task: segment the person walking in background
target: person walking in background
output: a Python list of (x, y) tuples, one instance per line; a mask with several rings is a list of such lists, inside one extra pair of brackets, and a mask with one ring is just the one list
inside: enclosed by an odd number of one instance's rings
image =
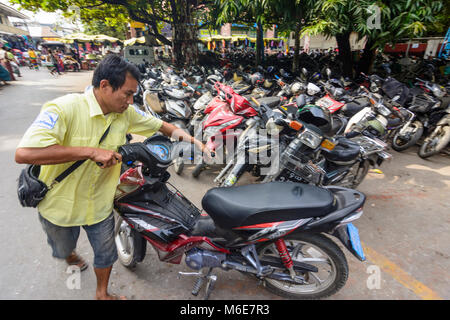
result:
[(30, 61), (31, 66), (37, 71), (39, 70), (39, 68), (37, 60), (37, 55), (35, 51), (30, 47), (28, 51), (28, 53)]
[(0, 64), (9, 72), (10, 78), (13, 82), (14, 81), (16, 80), (13, 73), (12, 67), (10, 63), (10, 60), (7, 54), (7, 52), (5, 46), (2, 46), (0, 49)]
[(9, 72), (0, 64), (0, 81), (2, 81), (4, 85), (7, 85), (10, 84), (5, 81), (10, 81), (11, 79)]
[(18, 77), (22, 77), (20, 71), (19, 64), (16, 58), (12, 52), (12, 49), (8, 47), (6, 49), (6, 56), (10, 63), (12, 68), (13, 73), (17, 74)]
[(49, 57), (50, 61), (48, 61), (52, 63), (52, 66), (50, 70), (50, 72), (53, 76), (56, 73), (58, 73), (58, 75), (61, 75), (58, 68), (58, 62), (54, 54), (55, 53), (50, 50), (49, 51)]

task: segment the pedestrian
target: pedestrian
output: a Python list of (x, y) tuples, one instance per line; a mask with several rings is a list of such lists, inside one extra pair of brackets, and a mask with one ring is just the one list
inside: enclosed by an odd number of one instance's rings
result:
[(13, 71), (13, 73), (17, 74), (18, 77), (22, 77), (20, 71), (19, 64), (15, 56), (12, 52), (12, 49), (8, 47), (6, 49), (6, 56), (10, 63)]
[(55, 73), (55, 72), (59, 74), (57, 75), (61, 75), (58, 68), (58, 62), (52, 50), (49, 50), (49, 55), (50, 61), (48, 61), (52, 63), (52, 65), (50, 71), (50, 72), (53, 76)]
[(30, 60), (30, 64), (32, 68), (34, 68), (37, 72), (39, 69), (39, 68), (37, 60), (37, 55), (35, 51), (30, 47), (28, 50), (28, 55)]
[[(53, 252), (54, 257), (66, 260), (67, 264), (75, 264), (83, 270), (87, 264), (75, 251), (81, 225), (86, 232), (94, 253), (93, 267), (97, 280), (96, 299), (119, 299), (108, 292), (108, 284), (113, 264), (118, 259), (114, 238), (113, 200), (121, 168), (121, 155), (117, 151), (119, 146), (126, 143), (126, 133), (133, 133), (145, 136), (150, 136), (157, 132), (193, 143), (204, 151), (209, 151), (203, 144), (175, 126), (153, 117), (132, 106), (134, 94), (137, 90), (140, 74), (138, 68), (116, 55), (107, 55), (95, 69), (92, 81), (92, 88), (81, 94), (69, 94), (44, 104), (40, 114), (26, 132), (16, 150), (15, 159), (17, 163), (41, 164), (40, 179), (49, 185), (55, 177), (68, 168), (70, 162), (86, 159), (87, 161), (70, 174), (68, 178), (53, 186), (38, 206), (38, 216)], [(100, 137), (109, 129), (105, 139), (99, 144)]]
[(65, 72), (64, 64), (62, 58), (63, 60), (63, 55), (61, 51), (59, 50), (57, 50), (56, 55), (56, 60), (57, 58), (59, 72)]
[(0, 64), (0, 81), (2, 81), (4, 85), (8, 85), (10, 84), (5, 81), (10, 81), (11, 79), (9, 72)]
[(10, 62), (10, 58), (8, 56), (7, 48), (6, 46), (2, 46), (2, 48), (0, 48), (0, 64), (9, 72), (11, 80), (14, 81), (16, 80), (14, 76), (14, 73)]

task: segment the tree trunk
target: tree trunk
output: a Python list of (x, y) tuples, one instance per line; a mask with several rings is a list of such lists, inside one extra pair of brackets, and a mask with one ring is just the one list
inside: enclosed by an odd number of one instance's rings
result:
[(177, 1), (171, 1), (174, 22), (172, 28), (173, 32), (172, 37), (173, 55), (175, 64), (178, 66), (186, 66), (198, 64), (198, 44), (196, 24), (194, 24), (189, 1), (179, 0)]
[(294, 54), (292, 69), (292, 73), (296, 73), (298, 71), (299, 65), (299, 58), (300, 42), (300, 38), (301, 24), (297, 22), (295, 30), (295, 36), (294, 34), (295, 39)]
[(353, 69), (352, 71), (353, 63), (351, 51), (351, 48), (349, 40), (350, 36), (350, 32), (344, 32), (346, 33), (339, 34), (335, 36), (337, 41), (339, 52), (339, 59), (341, 60), (342, 64), (342, 70), (343, 74), (341, 74), (345, 77), (352, 77), (353, 75)]
[(263, 31), (263, 27), (261, 23), (258, 23), (257, 25), (257, 29), (256, 34), (257, 32), (256, 47), (256, 65), (260, 65), (263, 61), (264, 57), (264, 48)]
[(369, 74), (372, 70), (376, 55), (376, 49), (372, 49), (373, 44), (374, 46), (374, 41), (370, 39), (368, 39), (365, 45), (363, 53), (360, 60), (358, 64), (358, 75), (361, 71), (362, 72), (366, 74)]

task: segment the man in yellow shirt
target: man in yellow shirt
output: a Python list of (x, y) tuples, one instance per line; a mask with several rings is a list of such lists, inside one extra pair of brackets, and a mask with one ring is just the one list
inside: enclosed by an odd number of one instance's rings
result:
[[(37, 164), (41, 165), (40, 179), (49, 186), (56, 177), (77, 160), (89, 159), (62, 181), (52, 186), (44, 199), (38, 204), (39, 216), (49, 244), (52, 248), (54, 257), (66, 260), (67, 264), (75, 264), (85, 269), (86, 265), (74, 252), (81, 225), (85, 229), (94, 252), (94, 270), (97, 277), (96, 299), (109, 299), (116, 298), (108, 293), (107, 288), (113, 263), (118, 259), (114, 239), (113, 199), (120, 173), (121, 156), (116, 149), (126, 143), (126, 133), (133, 133), (149, 137), (158, 131), (168, 136), (177, 136), (181, 140), (193, 143), (204, 151), (208, 151), (203, 144), (175, 126), (153, 117), (132, 106), (133, 95), (136, 91), (140, 74), (137, 68), (116, 55), (108, 55), (98, 66), (94, 73), (92, 82), (93, 88), (82, 94), (69, 94), (44, 104), (39, 115), (26, 132), (16, 150), (15, 159), (17, 163)], [(109, 126), (109, 131), (104, 140), (99, 144), (100, 138)], [(103, 163), (99, 167), (96, 163)]]

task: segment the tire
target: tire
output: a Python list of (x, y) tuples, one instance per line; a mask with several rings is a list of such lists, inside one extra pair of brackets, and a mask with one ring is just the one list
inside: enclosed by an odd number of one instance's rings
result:
[(405, 150), (415, 145), (422, 135), (423, 133), (423, 126), (421, 122), (419, 121), (414, 121), (412, 124), (416, 129), (412, 136), (411, 136), (409, 140), (403, 140), (403, 142), (401, 137), (399, 137), (399, 132), (396, 133), (393, 138), (392, 143), (392, 147), (395, 151), (400, 152)]
[(422, 158), (427, 158), (440, 152), (450, 141), (450, 126), (446, 126), (441, 128), (441, 133), (439, 136), (437, 144), (434, 146), (432, 145), (430, 146), (434, 139), (426, 139), (422, 145), (418, 152), (418, 155)]
[(122, 219), (117, 219), (116, 228), (119, 231), (116, 233), (115, 240), (119, 261), (126, 267), (131, 269), (136, 267), (137, 263), (142, 261), (145, 257), (146, 253), (146, 241), (137, 231), (133, 229)]
[[(306, 272), (302, 274), (297, 273), (305, 278), (306, 283), (295, 285), (278, 280), (268, 278), (264, 278), (265, 286), (270, 292), (283, 297), (294, 299), (321, 299), (332, 295), (339, 291), (345, 284), (348, 278), (349, 269), (347, 261), (343, 252), (331, 239), (322, 234), (302, 234), (298, 233), (289, 235), (284, 238), (288, 249), (293, 260), (302, 261), (309, 264), (314, 265), (319, 268), (319, 273)], [(265, 255), (275, 256), (279, 257), (278, 252), (273, 242), (260, 245), (257, 249), (260, 258)], [(322, 273), (321, 268), (330, 269)], [(322, 280), (319, 284), (316, 278)], [(328, 278), (323, 278), (328, 274)], [(287, 268), (284, 272), (288, 273)]]
[(202, 171), (206, 168), (206, 164), (202, 162), (203, 163), (198, 164), (194, 169), (192, 173), (192, 175), (194, 178), (198, 178), (198, 177)]
[(369, 160), (368, 162), (366, 159), (358, 169), (357, 174), (350, 188), (352, 189), (356, 189), (359, 186), (366, 176), (369, 170), (370, 166)]
[[(355, 189), (359, 186), (366, 176), (369, 170), (370, 166), (370, 165), (369, 161), (365, 160), (364, 162), (360, 163), (357, 169), (355, 174), (353, 174), (354, 169), (352, 167), (350, 170), (343, 178), (335, 183), (332, 183), (332, 185), (353, 189)], [(347, 180), (351, 177), (351, 181)]]

